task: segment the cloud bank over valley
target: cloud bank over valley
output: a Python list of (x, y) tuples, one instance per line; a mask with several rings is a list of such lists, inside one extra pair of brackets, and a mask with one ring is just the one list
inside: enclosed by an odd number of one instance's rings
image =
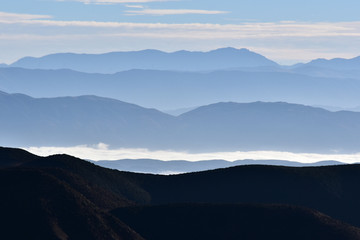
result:
[(109, 149), (106, 144), (100, 142), (97, 146), (91, 146), (83, 145), (71, 147), (30, 147), (22, 148), (34, 154), (42, 156), (47, 156), (57, 154), (66, 154), (78, 157), (78, 158), (92, 160), (96, 161), (101, 160), (139, 159), (154, 159), (167, 161), (174, 160), (200, 161), (205, 160), (213, 160), (218, 159), (230, 161), (243, 160), (249, 159), (256, 160), (277, 160), (294, 161), (304, 163), (312, 163), (322, 161), (332, 160), (350, 164), (360, 162), (360, 153), (352, 154), (326, 154), (304, 153), (281, 152), (277, 151), (249, 151), (219, 152), (197, 153), (170, 151), (171, 150), (155, 151), (151, 151), (147, 149)]

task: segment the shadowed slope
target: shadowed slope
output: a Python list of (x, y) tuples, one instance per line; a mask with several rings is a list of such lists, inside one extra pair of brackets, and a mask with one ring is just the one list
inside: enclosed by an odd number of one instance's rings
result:
[(282, 205), (257, 205), (241, 204), (233, 205), (189, 204), (183, 204), (179, 205), (173, 205), (146, 207), (120, 208), (112, 212), (149, 240), (156, 240), (205, 239), (209, 240), (216, 239), (225, 239), (229, 240), (234, 239), (251, 240), (255, 239), (302, 240), (317, 240), (321, 239), (334, 240), (341, 240), (360, 239), (360, 229), (348, 225), (335, 220), (314, 210), (298, 207)]
[[(64, 239), (68, 236), (78, 236), (87, 239), (141, 239), (136, 233), (118, 220), (123, 221), (145, 238), (153, 236), (163, 239), (167, 232), (166, 224), (170, 224), (168, 228), (185, 234), (187, 229), (197, 229), (193, 236), (206, 234), (204, 228), (213, 230), (214, 236), (227, 233), (233, 228), (239, 230), (233, 234), (247, 234), (247, 229), (241, 228), (243, 222), (249, 219), (248, 226), (255, 231), (262, 228), (273, 237), (288, 237), (293, 230), (306, 238), (311, 235), (320, 239), (335, 236), (339, 239), (358, 239), (358, 229), (339, 222), (314, 211), (296, 207), (283, 206), (288, 204), (316, 209), (332, 217), (356, 226), (360, 226), (360, 192), (358, 187), (360, 183), (360, 165), (350, 165), (326, 167), (312, 167), (298, 168), (267, 166), (243, 166), (181, 175), (165, 176), (124, 172), (102, 168), (85, 161), (65, 155), (57, 155), (49, 157), (35, 157), (21, 150), (0, 148), (0, 160), (6, 162), (0, 169), (0, 183), (2, 191), (1, 206), (2, 210), (1, 221), (6, 223), (6, 234), (13, 234), (19, 239), (26, 233), (35, 238)], [(290, 230), (280, 229), (280, 233), (273, 229), (274, 224), (285, 224)], [(272, 219), (272, 221), (263, 220), (263, 227), (256, 225), (259, 219)], [(252, 204), (276, 204), (282, 206), (256, 206)], [(24, 226), (24, 232), (16, 232), (16, 226)], [(254, 235), (254, 239), (263, 238), (259, 235)], [(39, 229), (37, 222), (44, 228)], [(116, 208), (120, 210), (107, 212)], [(237, 221), (230, 221), (225, 219), (233, 219)], [(153, 207), (160, 204), (165, 206)], [(137, 208), (142, 205), (149, 206)], [(113, 213), (118, 219), (113, 218)]]
[(0, 147), (0, 169), (34, 169), (45, 172), (52, 176), (65, 182), (74, 188), (99, 206), (109, 209), (122, 206), (132, 205), (135, 203), (146, 203), (150, 201), (150, 197), (148, 193), (138, 186), (133, 180), (131, 176), (121, 172), (100, 167), (86, 161), (66, 155), (57, 155), (46, 157), (39, 157), (31, 154), (23, 150), (11, 148), (4, 148)]
[(263, 203), (290, 204), (309, 207), (320, 211), (330, 216), (347, 222), (356, 226), (360, 226), (360, 209), (358, 203), (360, 200), (360, 192), (357, 187), (360, 183), (360, 165), (351, 165), (324, 167), (313, 167), (297, 168), (254, 165), (252, 166), (242, 166), (196, 173), (168, 176), (137, 175), (137, 184), (151, 194), (151, 204), (162, 204), (188, 202), (221, 203)]
[(30, 161), (35, 161), (33, 160), (39, 159), (39, 157), (21, 149), (0, 147), (0, 168), (11, 167), (15, 167), (23, 164)]
[(135, 239), (142, 239), (140, 236), (127, 226), (95, 205), (79, 192), (74, 189), (72, 185), (60, 179), (67, 175), (67, 172), (61, 172), (62, 177), (58, 179), (47, 172), (35, 169), (29, 170), (12, 169), (10, 170), (0, 170), (0, 188), (2, 192), (2, 197), (0, 202), (2, 229), (1, 236), (5, 239), (96, 239), (126, 239), (130, 240)]

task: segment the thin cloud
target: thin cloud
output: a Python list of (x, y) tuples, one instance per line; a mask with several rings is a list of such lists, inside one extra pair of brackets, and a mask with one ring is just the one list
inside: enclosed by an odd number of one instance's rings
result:
[(86, 4), (96, 4), (100, 5), (107, 4), (114, 4), (133, 3), (141, 3), (160, 2), (164, 2), (175, 1), (173, 0), (58, 0), (56, 1), (63, 2), (71, 2), (69, 1), (76, 2), (80, 2)]
[(142, 5), (124, 5), (128, 8), (132, 8), (141, 9), (146, 8)]
[(0, 12), (0, 22), (11, 23), (16, 22), (14, 23), (29, 20), (44, 19), (48, 19), (52, 18), (52, 16), (46, 15), (42, 15), (26, 14), (12, 13), (4, 12)]
[(145, 8), (147, 9), (135, 10), (130, 10), (124, 11), (127, 13), (133, 15), (156, 15), (160, 16), (167, 15), (175, 15), (194, 14), (212, 15), (217, 14), (225, 14), (229, 12), (225, 11), (217, 11), (205, 10), (185, 9), (149, 9)]
[[(195, 23), (179, 24), (155, 23), (110, 22), (88, 21), (67, 21), (45, 20), (38, 20), (38, 18), (50, 18), (50, 16), (38, 15), (14, 15), (13, 17), (9, 14), (0, 18), (0, 24), (16, 24), (40, 26), (66, 27), (91, 28), (102, 29), (103, 32), (107, 29), (114, 34), (124, 34), (128, 36), (132, 36), (162, 38), (175, 38), (200, 39), (230, 39), (273, 38), (296, 37), (360, 37), (360, 22), (340, 22), (336, 23), (316, 22), (312, 23), (290, 22), (265, 22), (234, 24), (211, 24)], [(158, 14), (185, 14), (187, 11), (174, 12), (159, 11)], [(92, 34), (99, 34), (95, 30)], [(142, 10), (138, 10), (133, 12), (142, 12)], [(114, 32), (114, 27), (119, 30)], [(109, 33), (102, 32), (105, 35)]]
[[(44, 55), (51, 53), (63, 51), (80, 52), (104, 52), (124, 50), (137, 50), (147, 48), (152, 48), (167, 51), (172, 51), (185, 49), (190, 50), (209, 50), (222, 47), (231, 46), (240, 48), (245, 47), (253, 50), (283, 64), (294, 63), (300, 61), (307, 61), (321, 57), (331, 58), (338, 57), (344, 57), (348, 58), (357, 56), (360, 50), (358, 43), (360, 38), (360, 21), (348, 22), (247, 22), (236, 24), (186, 23), (187, 24), (116, 22), (86, 21), (60, 21), (51, 19), (51, 16), (41, 15), (2, 13), (0, 17), (0, 27), (2, 31), (0, 35), (0, 44), (6, 48), (11, 45), (13, 50), (3, 51), (2, 57), (4, 62), (10, 62), (26, 55)], [(22, 48), (31, 44), (32, 48)], [(121, 41), (121, 49), (118, 48)], [(139, 10), (134, 8), (129, 10)]]
[(360, 153), (352, 154), (327, 154), (305, 153), (280, 152), (278, 151), (247, 151), (223, 152), (201, 153), (194, 153), (170, 151), (151, 151), (147, 149), (109, 149), (106, 144), (101, 143), (95, 146), (85, 146), (87, 145), (71, 147), (35, 147), (23, 148), (32, 153), (42, 156), (46, 156), (56, 154), (67, 154), (84, 159), (95, 160), (108, 160), (131, 159), (155, 159), (168, 161), (175, 160), (183, 160), (194, 161), (220, 159), (231, 161), (248, 159), (259, 160), (282, 160), (295, 161), (305, 163), (311, 163), (320, 161), (331, 160), (340, 161), (346, 163), (354, 163), (359, 162), (360, 157)]

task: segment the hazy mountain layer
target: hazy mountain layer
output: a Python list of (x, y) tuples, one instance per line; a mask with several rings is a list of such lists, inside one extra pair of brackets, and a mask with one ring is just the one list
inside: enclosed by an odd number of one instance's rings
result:
[(96, 73), (113, 73), (126, 70), (137, 69), (175, 70), (182, 71), (200, 71), (241, 67), (276, 66), (277, 64), (263, 56), (245, 49), (224, 48), (206, 52), (197, 52), (181, 51), (170, 53), (163, 52), (156, 50), (149, 50), (130, 52), (114, 52), (102, 54), (82, 54), (62, 53), (49, 55), (39, 58), (27, 57), (19, 60), (11, 65), (13, 67), (19, 67), (33, 69), (70, 69), (83, 72)]
[(171, 116), (153, 109), (149, 109), (116, 100), (91, 96), (38, 99), (19, 94), (8, 94), (0, 92), (0, 106), (2, 113), (0, 120), (0, 127), (2, 135), (1, 144), (17, 146), (70, 146), (86, 144), (95, 145), (101, 142), (116, 148), (144, 148), (162, 150), (168, 149), (206, 152), (221, 151), (256, 150), (269, 150), (299, 152), (320, 152), (324, 153), (343, 152), (356, 152), (360, 147), (358, 139), (360, 132), (360, 113), (343, 111), (337, 112), (331, 112), (318, 108), (286, 103), (266, 103), (262, 102), (248, 103), (219, 103), (201, 107), (176, 117)]
[(22, 93), (37, 97), (48, 97), (94, 95), (113, 98), (147, 107), (155, 108), (163, 110), (206, 105), (216, 102), (225, 101), (243, 102), (264, 101), (281, 101), (313, 105), (335, 106), (342, 107), (354, 107), (359, 105), (360, 99), (360, 80), (339, 78), (317, 77), (287, 72), (276, 72), (266, 71), (254, 72), (234, 70), (230, 71), (220, 71), (204, 73), (143, 70), (137, 70), (122, 72), (115, 74), (89, 74), (65, 70), (30, 70), (15, 68), (0, 68), (0, 90), (13, 93)]
[(351, 59), (336, 58), (328, 60), (326, 59), (316, 59), (307, 63), (301, 63), (290, 66), (281, 66), (261, 55), (246, 49), (224, 48), (219, 49), (207, 52), (197, 52), (181, 51), (170, 53), (154, 50), (148, 50), (128, 52), (113, 52), (101, 54), (85, 54), (63, 53), (52, 54), (38, 58), (30, 57), (23, 58), (10, 65), (0, 64), (0, 67), (18, 67), (30, 69), (70, 69), (82, 72), (93, 73), (114, 73), (127, 70), (137, 69), (160, 70), (189, 71), (230, 70), (238, 69), (238, 70), (254, 72), (262, 71), (269, 72), (290, 72), (323, 77), (356, 78), (360, 78), (360, 57), (356, 57)]
[(201, 171), (211, 170), (219, 168), (226, 168), (235, 166), (248, 165), (265, 165), (288, 166), (298, 167), (313, 166), (321, 166), (340, 165), (344, 163), (333, 161), (322, 161), (314, 163), (303, 163), (290, 161), (272, 160), (245, 160), (231, 161), (219, 160), (189, 161), (179, 160), (165, 161), (150, 159), (122, 159), (124, 160), (108, 161), (104, 160), (100, 161), (91, 161), (95, 164), (104, 167), (112, 169), (116, 169), (122, 171), (127, 171), (143, 173), (162, 174), (170, 174), (185, 173)]
[(357, 71), (359, 70), (360, 62), (360, 56), (350, 59), (336, 58), (328, 60), (326, 59), (316, 59), (306, 64), (305, 65), (305, 66), (318, 67), (322, 68), (329, 69), (344, 71), (349, 71), (349, 72), (353, 71)]
[(153, 140), (157, 144), (169, 138), (171, 133), (165, 131), (173, 128), (174, 121), (174, 117), (153, 109), (147, 109), (136, 105), (123, 102), (116, 100), (91, 96), (35, 99), (21, 94), (7, 94), (0, 91), (0, 104), (2, 112), (0, 123), (2, 134), (2, 141), (9, 144), (42, 145), (60, 145), (71, 146), (81, 144), (95, 144), (101, 142), (111, 143), (115, 146), (130, 147), (152, 145)]

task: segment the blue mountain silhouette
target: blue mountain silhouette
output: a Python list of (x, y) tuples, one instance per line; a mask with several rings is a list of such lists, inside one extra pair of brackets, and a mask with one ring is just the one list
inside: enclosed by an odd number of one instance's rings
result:
[(102, 54), (84, 54), (62, 53), (48, 55), (40, 58), (28, 57), (23, 58), (10, 65), (13, 67), (18, 67), (34, 69), (70, 69), (78, 71), (93, 73), (113, 73), (126, 70), (137, 69), (177, 70), (180, 71), (201, 71), (239, 67), (276, 66), (277, 64), (261, 55), (250, 51), (246, 49), (224, 48), (206, 52), (197, 52), (181, 51), (170, 53), (154, 50), (148, 50), (129, 52), (114, 52)]

